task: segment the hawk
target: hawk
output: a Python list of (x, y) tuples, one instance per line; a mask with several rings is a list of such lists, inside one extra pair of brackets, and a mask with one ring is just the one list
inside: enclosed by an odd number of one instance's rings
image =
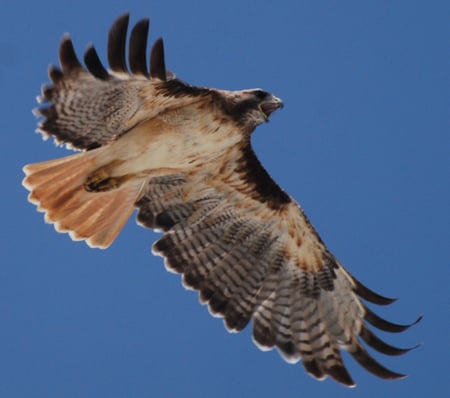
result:
[(251, 146), (250, 137), (257, 126), (267, 121), (272, 113), (282, 107), (282, 100), (261, 89), (230, 91), (189, 85), (165, 69), (163, 41), (159, 38), (152, 46), (148, 71), (146, 56), (149, 19), (139, 21), (131, 31), (126, 61), (126, 43), (129, 15), (125, 14), (115, 21), (109, 33), (107, 54), (110, 70), (103, 66), (93, 46), (89, 46), (84, 55), (84, 68), (77, 57), (70, 37), (65, 34), (59, 48), (60, 69), (54, 66), (49, 69), (51, 84), (43, 87), (36, 114), (43, 118), (37, 130), (46, 138), (52, 135), (56, 143), (80, 152), (67, 157), (24, 166), (24, 186), (30, 191), (29, 198), (45, 216), (45, 222), (54, 224), (57, 231), (69, 233), (73, 240), (84, 240), (90, 247), (103, 248), (110, 246), (136, 207), (140, 225), (162, 232), (162, 236), (153, 246), (153, 253), (164, 257), (166, 269), (181, 274), (185, 288), (198, 290), (201, 302), (207, 304), (211, 313), (223, 317), (228, 331), (241, 331), (252, 320), (254, 341), (263, 351), (276, 347), (286, 361), (294, 364), (300, 360), (308, 373), (321, 380), (328, 376), (345, 385), (353, 387), (354, 383), (342, 360), (341, 351), (345, 350), (368, 371), (383, 379), (399, 379), (405, 375), (387, 369), (368, 354), (361, 341), (383, 354), (398, 355), (409, 351), (386, 344), (368, 328), (368, 324), (385, 331), (400, 332), (411, 326), (391, 323), (372, 312), (361, 299), (382, 306), (395, 301), (371, 291), (349, 273), (327, 248), (295, 200), (279, 187), (260, 163)]

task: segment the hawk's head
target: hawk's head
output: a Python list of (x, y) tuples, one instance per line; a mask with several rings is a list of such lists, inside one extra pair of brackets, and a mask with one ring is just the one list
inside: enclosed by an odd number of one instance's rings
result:
[(222, 104), (224, 111), (245, 130), (251, 132), (261, 123), (268, 121), (270, 115), (277, 109), (283, 106), (282, 100), (269, 93), (260, 89), (253, 89), (251, 90), (246, 90), (230, 92), (222, 92), (223, 97), (225, 99)]

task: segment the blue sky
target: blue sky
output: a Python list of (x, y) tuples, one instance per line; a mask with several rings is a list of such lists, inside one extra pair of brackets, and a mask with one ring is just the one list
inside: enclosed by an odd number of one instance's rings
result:
[[(443, 397), (450, 389), (448, 358), (450, 354), (449, 175), (448, 2), (441, 1), (242, 1), (164, 1), (70, 2), (52, 1), (28, 2), (1, 0), (0, 27), (0, 76), (3, 148), (0, 160), (3, 179), (0, 284), (0, 396), (5, 397), (301, 397), (375, 397), (424, 396)], [(252, 344), (249, 329), (238, 335), (226, 333), (221, 320), (212, 318), (205, 307), (198, 304), (197, 294), (183, 290), (178, 276), (166, 272), (161, 258), (152, 256), (149, 248), (158, 235), (137, 226), (132, 218), (114, 245), (106, 251), (93, 250), (54, 231), (27, 201), (21, 182), (23, 164), (68, 155), (67, 151), (41, 139), (34, 131), (37, 123), (31, 112), (42, 83), (47, 83), (47, 65), (57, 62), (57, 46), (63, 33), (70, 32), (79, 53), (92, 41), (104, 61), (107, 30), (114, 19), (128, 10), (133, 22), (148, 15), (151, 19), (151, 38), (165, 37), (167, 67), (192, 84), (231, 89), (261, 87), (284, 99), (285, 108), (273, 116), (270, 123), (258, 128), (252, 139), (256, 152), (275, 180), (299, 201), (331, 250), (359, 280), (382, 294), (401, 298), (396, 304), (376, 311), (394, 322), (408, 323), (423, 313), (424, 320), (403, 335), (380, 335), (394, 345), (411, 346), (421, 342), (422, 346), (399, 359), (374, 355), (390, 368), (410, 374), (408, 379), (392, 382), (379, 380), (345, 357), (358, 386), (351, 391), (331, 381), (317, 382), (306, 374), (300, 365), (287, 365), (276, 352), (262, 353)]]

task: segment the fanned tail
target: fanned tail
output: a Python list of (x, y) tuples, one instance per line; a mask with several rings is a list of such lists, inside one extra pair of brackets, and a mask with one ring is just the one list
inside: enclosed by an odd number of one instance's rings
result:
[(38, 206), (37, 210), (45, 213), (45, 221), (54, 225), (57, 232), (67, 232), (73, 240), (85, 240), (90, 247), (103, 248), (110, 246), (132, 213), (142, 185), (142, 181), (132, 181), (116, 189), (103, 192), (88, 192), (83, 185), (89, 175), (96, 167), (96, 154), (94, 150), (54, 160), (28, 165), (23, 168), (26, 175), (22, 183), (30, 192), (28, 200)]

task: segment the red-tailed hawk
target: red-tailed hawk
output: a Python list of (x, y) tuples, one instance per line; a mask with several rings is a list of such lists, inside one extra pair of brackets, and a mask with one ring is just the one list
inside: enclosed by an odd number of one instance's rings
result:
[(351, 387), (354, 383), (341, 358), (341, 350), (345, 350), (369, 372), (386, 379), (396, 379), (405, 376), (385, 368), (370, 356), (359, 340), (386, 355), (398, 355), (409, 351), (388, 345), (372, 333), (366, 323), (385, 331), (400, 332), (410, 327), (389, 322), (370, 311), (360, 299), (379, 305), (391, 304), (394, 300), (380, 296), (367, 288), (351, 275), (329, 251), (296, 202), (274, 182), (258, 160), (250, 144), (251, 133), (283, 104), (281, 100), (269, 93), (259, 89), (227, 91), (188, 85), (165, 70), (163, 43), (160, 38), (153, 45), (148, 73), (146, 58), (148, 19), (142, 20), (133, 27), (129, 42), (128, 69), (125, 56), (126, 38), (129, 16), (125, 15), (117, 19), (110, 30), (108, 44), (108, 59), (111, 70), (106, 71), (92, 45), (84, 54), (86, 69), (79, 63), (69, 36), (63, 37), (59, 50), (61, 69), (51, 66), (48, 73), (53, 84), (42, 88), (41, 107), (35, 112), (44, 119), (38, 127), (44, 137), (53, 136), (57, 143), (82, 152), (63, 158), (26, 166), (23, 184), (30, 192), (29, 198), (59, 232), (68, 232), (73, 240), (85, 240), (90, 247), (108, 248), (136, 207), (138, 223), (164, 233), (153, 247), (153, 252), (164, 257), (167, 269), (182, 274), (184, 287), (199, 290), (201, 303), (207, 303), (212, 313), (223, 317), (228, 331), (240, 331), (252, 320), (254, 341), (263, 350), (276, 347), (287, 361), (293, 363), (301, 360), (306, 371), (320, 380), (328, 376)]

